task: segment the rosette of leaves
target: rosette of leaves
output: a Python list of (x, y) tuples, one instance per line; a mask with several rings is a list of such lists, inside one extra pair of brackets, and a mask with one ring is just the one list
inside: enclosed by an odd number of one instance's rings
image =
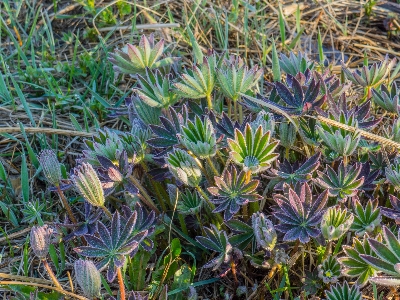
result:
[(252, 215), (252, 227), (257, 245), (263, 249), (267, 251), (272, 251), (276, 245), (277, 239), (277, 235), (273, 223), (268, 219), (266, 217), (263, 212), (257, 212)]
[(161, 59), (164, 51), (164, 41), (162, 38), (156, 45), (155, 43), (153, 33), (148, 38), (143, 34), (141, 38), (138, 47), (130, 44), (127, 45), (127, 52), (117, 50), (113, 53), (109, 53), (109, 59), (112, 64), (115, 71), (121, 73), (130, 74), (134, 76), (137, 74), (145, 75), (146, 68), (152, 69), (159, 68), (171, 65), (178, 58), (168, 57)]
[(180, 180), (184, 184), (193, 187), (197, 187), (200, 182), (202, 177), (202, 173), (199, 167), (193, 157), (189, 155), (186, 151), (180, 149), (176, 149), (172, 152), (168, 153), (166, 158), (166, 162), (170, 171), (176, 179)]
[(169, 149), (173, 146), (179, 144), (178, 133), (180, 135), (183, 124), (186, 124), (188, 117), (188, 111), (186, 105), (182, 105), (182, 113), (177, 113), (173, 107), (168, 107), (169, 113), (169, 118), (162, 116), (160, 118), (160, 125), (149, 125), (155, 136), (147, 140), (147, 143), (151, 146), (155, 148), (162, 149)]
[(176, 92), (172, 88), (172, 78), (170, 74), (164, 75), (158, 70), (153, 71), (146, 67), (146, 78), (138, 74), (138, 83), (140, 87), (132, 90), (137, 93), (138, 97), (148, 105), (152, 107), (167, 108), (175, 104), (178, 100), (178, 96)]
[(211, 224), (211, 228), (204, 227), (204, 232), (205, 230), (206, 237), (201, 236), (197, 236), (196, 239), (202, 246), (212, 251), (219, 253), (219, 255), (204, 265), (205, 268), (214, 268), (211, 270), (216, 270), (223, 264), (228, 264), (232, 260), (232, 256), (234, 252), (234, 248), (232, 246), (229, 242), (226, 232), (223, 230), (218, 230), (215, 225)]
[(268, 176), (271, 180), (270, 184), (275, 185), (275, 190), (282, 190), (285, 183), (293, 186), (297, 183), (303, 183), (307, 182), (311, 179), (313, 174), (320, 164), (321, 153), (319, 152), (311, 157), (302, 164), (297, 161), (292, 164), (286, 159), (282, 163), (278, 163), (277, 168), (272, 168), (268, 170)]
[(318, 276), (318, 270), (315, 270), (311, 272), (307, 270), (305, 270), (305, 276), (303, 280), (302, 279), (303, 283), (304, 281), (302, 289), (307, 293), (310, 294), (315, 294), (322, 288), (322, 284), (321, 280)]
[(372, 233), (376, 227), (380, 225), (381, 219), (380, 210), (378, 207), (378, 200), (373, 201), (369, 200), (364, 208), (358, 200), (354, 200), (354, 220), (350, 230), (355, 231), (356, 236), (363, 236), (365, 232)]
[(202, 159), (211, 157), (215, 155), (217, 150), (216, 141), (216, 137), (214, 129), (212, 124), (209, 118), (205, 117), (202, 121), (199, 116), (196, 116), (194, 123), (188, 120), (185, 126), (182, 126), (181, 134), (180, 139), (181, 144), (185, 146), (189, 150), (198, 157)]
[(384, 85), (380, 85), (380, 90), (374, 89), (372, 89), (372, 96), (375, 103), (382, 108), (388, 112), (394, 114), (399, 115), (400, 111), (400, 92), (397, 88), (397, 85), (394, 81), (391, 86), (387, 87)]
[(193, 215), (199, 213), (201, 209), (203, 203), (203, 199), (200, 196), (196, 191), (192, 192), (188, 189), (186, 189), (185, 192), (181, 193), (180, 196), (177, 206), (177, 209), (181, 214), (186, 215)]
[(336, 197), (338, 201), (345, 201), (349, 197), (355, 196), (362, 185), (364, 181), (364, 177), (358, 178), (361, 171), (362, 165), (358, 163), (345, 167), (342, 161), (338, 168), (337, 174), (328, 164), (324, 173), (317, 170), (318, 177), (314, 180), (319, 186), (329, 191), (329, 196)]
[(327, 289), (325, 292), (327, 299), (328, 300), (362, 300), (362, 294), (359, 289), (359, 286), (355, 285), (354, 285), (350, 288), (346, 280), (343, 284), (338, 283), (334, 286), (332, 285), (329, 291)]
[(238, 174), (236, 167), (232, 166), (230, 171), (226, 171), (221, 177), (214, 176), (216, 187), (209, 187), (208, 190), (213, 196), (210, 201), (218, 206), (212, 211), (215, 213), (224, 212), (224, 219), (227, 221), (231, 219), (239, 210), (241, 206), (245, 205), (250, 202), (254, 202), (260, 200), (262, 197), (255, 192), (258, 186), (259, 182), (258, 180), (248, 180), (246, 172), (242, 171)]
[(293, 146), (296, 141), (296, 129), (292, 123), (288, 122), (281, 122), (279, 125), (279, 131), (278, 129), (280, 145), (284, 147), (288, 150), (289, 148)]
[(221, 67), (216, 69), (217, 81), (219, 86), (226, 97), (236, 102), (240, 97), (241, 93), (245, 94), (247, 92), (254, 86), (255, 86), (263, 74), (263, 70), (259, 69), (257, 65), (255, 65), (249, 70), (247, 66), (242, 59), (238, 56), (231, 55), (228, 61), (225, 59), (221, 65)]
[(180, 82), (174, 83), (175, 88), (180, 96), (191, 99), (197, 99), (206, 98), (207, 100), (209, 110), (211, 110), (213, 106), (212, 101), (212, 94), (216, 81), (216, 77), (217, 57), (215, 53), (210, 53), (210, 55), (203, 58), (203, 62), (201, 64), (192, 66), (192, 69), (186, 69), (185, 73), (180, 75)]
[(275, 229), (281, 232), (285, 233), (283, 240), (286, 241), (293, 241), (298, 240), (303, 244), (308, 243), (310, 239), (318, 236), (321, 232), (318, 227), (322, 217), (328, 197), (327, 190), (320, 194), (316, 200), (314, 201), (310, 187), (306, 182), (302, 184), (297, 184), (294, 190), (290, 186), (286, 186), (285, 195), (275, 194), (274, 199), (278, 206), (274, 210), (274, 215), (280, 222), (280, 224), (275, 226)]
[(389, 183), (393, 185), (393, 186), (396, 190), (400, 190), (400, 158), (396, 158), (394, 162), (389, 166), (388, 165), (385, 169), (385, 172), (386, 178)]
[(390, 202), (393, 208), (381, 207), (380, 208), (381, 214), (388, 218), (396, 220), (400, 220), (400, 201), (397, 197), (393, 195), (389, 195)]
[(312, 70), (314, 66), (314, 62), (309, 60), (308, 59), (304, 53), (300, 52), (299, 51), (297, 55), (291, 51), (288, 57), (285, 54), (281, 53), (279, 61), (280, 68), (286, 73), (295, 76), (299, 73), (305, 73), (307, 69)]
[(87, 149), (82, 151), (83, 155), (81, 161), (88, 162), (92, 165), (99, 166), (100, 164), (97, 159), (97, 155), (102, 156), (107, 158), (113, 162), (117, 163), (120, 155), (124, 149), (124, 145), (122, 139), (117, 133), (107, 128), (103, 130), (99, 130), (97, 136), (93, 136), (93, 140), (84, 139), (84, 143)]
[[(320, 138), (323, 142), (330, 150), (335, 151), (339, 155), (346, 157), (352, 155), (357, 148), (361, 139), (361, 135), (357, 132), (350, 132), (332, 125), (329, 125), (324, 123), (320, 123), (317, 127), (317, 130)], [(358, 127), (358, 123), (354, 115), (351, 115), (347, 118), (343, 111), (340, 115), (339, 119), (336, 119), (332, 114), (328, 114), (330, 119), (339, 121), (339, 122), (348, 126), (354, 127)]]
[(362, 259), (360, 255), (368, 255), (373, 257), (377, 257), (374, 251), (370, 246), (368, 239), (368, 235), (365, 235), (362, 241), (355, 237), (353, 239), (353, 246), (342, 245), (344, 253), (345, 251), (346, 256), (338, 259), (344, 268), (343, 273), (347, 276), (357, 278), (356, 284), (362, 286), (367, 283), (369, 278), (376, 275), (376, 270)]
[(382, 276), (370, 277), (369, 281), (382, 285), (392, 286), (396, 286), (400, 285), (400, 243), (398, 239), (390, 230), (387, 226), (383, 226), (382, 230), (384, 243), (375, 239), (368, 238), (368, 242), (375, 254), (375, 256), (366, 254), (360, 254), (360, 257), (369, 265), (373, 268), (380, 272), (386, 274)]
[(135, 118), (139, 118), (144, 124), (149, 125), (154, 124), (152, 125), (157, 125), (160, 123), (159, 118), (162, 113), (162, 109), (158, 107), (152, 107), (148, 105), (138, 97), (135, 95), (130, 96), (132, 97), (126, 98), (126, 104), (128, 107), (128, 115), (131, 122)]
[(109, 230), (100, 220), (97, 224), (97, 230), (98, 236), (86, 234), (84, 237), (88, 245), (75, 248), (73, 249), (81, 255), (88, 257), (94, 257), (102, 259), (96, 264), (97, 269), (102, 270), (107, 267), (107, 279), (110, 283), (114, 280), (117, 274), (117, 268), (120, 268), (125, 264), (126, 256), (135, 251), (148, 232), (147, 229), (137, 234), (132, 236), (137, 218), (137, 214), (135, 211), (126, 222), (122, 222), (120, 214), (116, 212), (112, 215), (111, 226)]
[(332, 284), (337, 282), (339, 277), (341, 276), (341, 268), (339, 262), (338, 262), (336, 257), (332, 256), (328, 256), (325, 260), (323, 260), (321, 264), (317, 266), (318, 272), (318, 277), (322, 279), (325, 284)]
[(320, 82), (312, 78), (308, 86), (302, 86), (298, 80), (294, 76), (288, 75), (287, 81), (291, 83), (286, 85), (290, 86), (288, 87), (284, 84), (280, 82), (275, 82), (275, 87), (278, 94), (280, 98), (286, 105), (286, 107), (276, 103), (270, 103), (279, 108), (285, 112), (292, 115), (301, 115), (320, 106), (324, 103), (326, 99), (325, 95), (319, 97), (320, 91)]
[(352, 224), (354, 219), (354, 215), (345, 208), (343, 209), (336, 206), (328, 208), (324, 214), (320, 223), (321, 229), (322, 234), (325, 239), (329, 241), (337, 240), (349, 230)]
[(327, 99), (329, 103), (329, 104), (334, 103), (340, 99), (342, 95), (346, 93), (351, 86), (351, 82), (342, 83), (340, 79), (337, 75), (333, 74), (328, 70), (326, 70), (326, 72), (322, 74), (318, 73), (320, 72), (315, 72), (314, 74), (323, 84), (321, 85), (322, 93), (327, 95)]
[(244, 133), (235, 128), (235, 139), (227, 139), (230, 150), (230, 157), (232, 158), (233, 162), (241, 166), (245, 172), (250, 171), (255, 174), (263, 171), (269, 168), (271, 163), (280, 155), (273, 152), (279, 143), (278, 141), (270, 142), (270, 132), (263, 133), (263, 130), (261, 126), (254, 132), (251, 128), (250, 124), (247, 124)]
[(137, 187), (133, 185), (129, 178), (132, 174), (133, 170), (133, 165), (128, 162), (126, 151), (124, 150), (122, 154), (120, 155), (118, 164), (114, 164), (111, 160), (103, 156), (96, 156), (101, 165), (99, 172), (103, 180), (103, 188), (105, 195), (110, 195), (116, 188), (121, 187), (126, 191), (132, 194), (138, 194), (139, 191)]
[(371, 88), (375, 88), (379, 86), (386, 78), (389, 74), (392, 68), (396, 64), (396, 59), (389, 60), (389, 56), (386, 55), (385, 59), (379, 63), (375, 63), (370, 66), (365, 66), (352, 72), (342, 63), (342, 69), (346, 77), (355, 84), (363, 87), (367, 89), (367, 99), (371, 98), (370, 92)]

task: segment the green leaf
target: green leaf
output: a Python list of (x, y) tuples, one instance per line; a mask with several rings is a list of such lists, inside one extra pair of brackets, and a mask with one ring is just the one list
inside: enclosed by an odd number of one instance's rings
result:
[(279, 59), (275, 43), (274, 39), (272, 39), (272, 65), (273, 77), (273, 81), (277, 81), (280, 82), (281, 80), (281, 72), (280, 68)]
[(193, 49), (193, 52), (195, 60), (194, 64), (198, 64), (203, 62), (203, 57), (204, 57), (199, 45), (192, 32), (189, 26), (187, 26), (187, 31), (189, 35), (191, 44)]

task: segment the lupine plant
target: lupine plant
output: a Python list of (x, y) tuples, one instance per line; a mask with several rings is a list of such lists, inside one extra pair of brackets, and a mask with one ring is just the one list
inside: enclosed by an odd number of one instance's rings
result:
[[(193, 51), (180, 60), (183, 39), (170, 44), (154, 35), (142, 36), (139, 42), (111, 53), (105, 65), (120, 74), (105, 85), (124, 88), (107, 94), (107, 101), (97, 90), (97, 76), (70, 112), (76, 130), (73, 151), (62, 153), (59, 148), (66, 145), (65, 140), (52, 138), (51, 145), (55, 150), (38, 151), (32, 145), (21, 158), (21, 180), (8, 181), (3, 161), (10, 163), (7, 155), (0, 159), (0, 213), (6, 235), (0, 239), (12, 246), (7, 263), (15, 279), (43, 274), (43, 266), (55, 286), (49, 287), (63, 297), (101, 299), (170, 299), (174, 300), (206, 298), (241, 299), (273, 298), (302, 299), (311, 295), (332, 300), (360, 300), (364, 292), (370, 298), (369, 284), (400, 285), (400, 242), (397, 236), (400, 219), (400, 164), (397, 152), (400, 132), (397, 79), (388, 75), (396, 60), (388, 59), (353, 72), (344, 66), (341, 77), (332, 73), (332, 68), (308, 59), (303, 53), (278, 54), (272, 43), (273, 83), (270, 79), (268, 63), (259, 66), (248, 57), (204, 49), (190, 30), (189, 37)], [(9, 242), (9, 236), (19, 236), (20, 221), (33, 225), (29, 241)], [(84, 128), (74, 114), (82, 106), (85, 111)], [(62, 201), (62, 212), (49, 191), (58, 193)], [(33, 279), (32, 296), (42, 297)], [(256, 3), (244, 8), (252, 14), (258, 12)], [(87, 110), (87, 92), (96, 104)], [(226, 17), (226, 26), (235, 16), (236, 7)], [(7, 288), (27, 299), (23, 289)], [(175, 32), (162, 31), (166, 38), (175, 39)], [(29, 141), (24, 131), (21, 147), (27, 147)], [(14, 262), (18, 250), (23, 252), (17, 266)], [(108, 115), (97, 108), (108, 104)], [(38, 139), (45, 149), (50, 139)], [(2, 274), (1, 289), (8, 278)], [(35, 188), (43, 188), (42, 192), (31, 194)], [(91, 127), (92, 118), (102, 117)], [(90, 135), (85, 130), (95, 133), (90, 138), (79, 138)], [(48, 281), (39, 281), (44, 290)], [(17, 187), (21, 184), (21, 201)], [(77, 283), (70, 286), (68, 278)], [(12, 80), (6, 73), (5, 82)], [(202, 3), (198, 9), (204, 12)]]

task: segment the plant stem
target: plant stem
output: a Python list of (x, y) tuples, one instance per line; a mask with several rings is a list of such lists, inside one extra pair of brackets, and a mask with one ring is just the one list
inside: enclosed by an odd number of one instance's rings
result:
[(61, 200), (63, 205), (66, 210), (69, 217), (71, 221), (75, 224), (77, 223), (77, 221), (73, 214), (72, 210), (63, 192), (60, 187), (61, 186), (57, 186), (57, 192)]
[(158, 214), (160, 214), (160, 212), (150, 197), (147, 192), (141, 184), (135, 177), (131, 175), (129, 178), (131, 181), (138, 189), (142, 195), (145, 203), (148, 206), (152, 209)]
[(239, 121), (241, 125), (243, 121), (243, 109), (242, 105), (239, 105)]
[(189, 155), (191, 155), (195, 161), (197, 165), (200, 169), (202, 173), (206, 178), (209, 183), (212, 184), (214, 183), (213, 178), (210, 178), (208, 175), (208, 174), (198, 158), (192, 153), (194, 152), (188, 151)]
[(212, 171), (214, 176), (219, 176), (219, 174), (214, 164), (209, 156), (206, 159)]
[(107, 216), (110, 220), (112, 219), (112, 215), (110, 211), (104, 206), (101, 206), (101, 207)]
[(227, 99), (228, 111), (228, 117), (231, 118), (232, 116), (232, 101), (231, 99)]
[(184, 233), (187, 235), (188, 235), (188, 232), (184, 218), (182, 214), (178, 214), (179, 221), (183, 232)]
[(332, 246), (332, 241), (328, 241), (325, 251), (324, 255), (322, 259), (323, 262), (329, 255), (330, 255)]
[(126, 299), (125, 292), (125, 288), (122, 275), (121, 268), (119, 267), (118, 266), (117, 271), (118, 280), (120, 292), (120, 300), (124, 300)]
[(48, 274), (56, 287), (62, 290), (63, 290), (62, 286), (61, 285), (54, 274), (46, 259), (43, 259), (42, 261), (46, 269)]
[[(210, 207), (212, 211), (213, 210), (215, 209), (215, 205), (209, 200), (209, 198), (202, 189), (198, 186), (195, 187), (200, 194), (205, 200), (207, 202), (209, 209)], [(223, 220), (220, 214), (219, 213), (213, 214), (208, 208), (208, 211), (207, 211), (210, 215), (210, 217), (214, 219), (217, 223), (217, 225), (218, 229), (223, 222)]]
[(207, 101), (209, 110), (211, 111), (213, 107), (212, 100), (212, 95), (210, 94), (206, 96)]
[(238, 114), (237, 101), (234, 101), (234, 108), (235, 120), (238, 120)]

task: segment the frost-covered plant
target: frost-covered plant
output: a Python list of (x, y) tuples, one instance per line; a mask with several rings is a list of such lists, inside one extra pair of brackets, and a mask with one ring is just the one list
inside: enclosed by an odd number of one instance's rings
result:
[(270, 142), (270, 132), (264, 133), (261, 125), (254, 133), (249, 123), (247, 124), (244, 133), (235, 128), (235, 139), (228, 139), (228, 143), (230, 150), (230, 157), (232, 158), (233, 162), (241, 166), (245, 172), (250, 171), (255, 174), (263, 171), (269, 168), (271, 164), (280, 154), (273, 153), (278, 144), (278, 141)]
[(241, 206), (245, 205), (250, 202), (254, 202), (260, 200), (262, 197), (255, 192), (258, 186), (259, 182), (258, 180), (250, 180), (247, 176), (246, 172), (242, 171), (238, 174), (236, 167), (232, 166), (229, 171), (225, 171), (222, 177), (214, 177), (216, 186), (214, 187), (209, 187), (208, 190), (213, 196), (210, 201), (218, 206), (212, 211), (215, 213), (224, 212), (224, 219), (227, 221), (231, 219), (239, 210)]
[(380, 210), (381, 214), (388, 218), (396, 220), (400, 220), (400, 201), (397, 197), (393, 195), (389, 195), (390, 202), (393, 208), (381, 207), (380, 206)]
[(187, 122), (182, 128), (180, 139), (181, 144), (185, 146), (189, 150), (195, 154), (198, 157), (202, 159), (211, 157), (215, 155), (217, 150), (216, 139), (215, 131), (211, 122), (209, 118), (205, 117), (202, 121), (199, 116), (196, 116), (194, 123), (189, 120)]
[(155, 43), (153, 33), (148, 37), (142, 34), (138, 47), (130, 44), (127, 45), (127, 50), (125, 51), (116, 50), (115, 53), (109, 53), (109, 59), (114, 66), (113, 67), (116, 72), (128, 74), (135, 76), (138, 74), (144, 75), (147, 68), (151, 69), (160, 68), (171, 65), (171, 64), (178, 59), (171, 57), (161, 58), (164, 51), (164, 41), (162, 38), (156, 45)]
[(140, 87), (132, 90), (137, 93), (138, 97), (148, 105), (152, 107), (167, 108), (175, 104), (178, 100), (178, 96), (176, 92), (172, 89), (172, 79), (171, 75), (164, 75), (158, 70), (152, 71), (146, 67), (146, 78), (138, 74), (138, 83)]
[(186, 151), (179, 149), (175, 149), (174, 151), (169, 153), (166, 159), (167, 164), (170, 171), (174, 176), (175, 178), (179, 180), (186, 185), (193, 187), (198, 186), (202, 177), (202, 173), (199, 167), (193, 157), (189, 155)]
[[(246, 126), (250, 119), (250, 115), (247, 116), (242, 123), (237, 122), (239, 121), (234, 121), (230, 118), (228, 116), (225, 112), (222, 112), (220, 121), (218, 120), (213, 112), (212, 111), (209, 113), (209, 117), (213, 125), (216, 130), (218, 141), (222, 136), (223, 140), (223, 146), (225, 146), (227, 138), (229, 138), (234, 139), (235, 135), (235, 129), (237, 129), (242, 132), (243, 132)], [(253, 130), (256, 130), (260, 124), (254, 129), (252, 126)], [(264, 130), (264, 125), (263, 128)]]
[(275, 194), (274, 199), (278, 206), (274, 211), (274, 215), (280, 222), (280, 224), (275, 226), (276, 230), (285, 233), (283, 240), (286, 241), (292, 241), (299, 240), (302, 244), (309, 242), (310, 238), (317, 237), (321, 232), (318, 227), (322, 217), (328, 197), (327, 191), (325, 191), (319, 195), (317, 199), (313, 200), (312, 192), (311, 192), (310, 186), (306, 183), (296, 185), (295, 190), (288, 186), (284, 195)]
[(322, 279), (325, 284), (332, 284), (337, 282), (339, 277), (341, 276), (341, 270), (340, 265), (335, 256), (328, 256), (327, 258), (323, 260), (321, 264), (317, 266), (318, 272), (318, 277)]
[(370, 280), (371, 281), (381, 285), (394, 286), (400, 285), (400, 243), (398, 238), (392, 233), (388, 227), (383, 226), (382, 230), (384, 243), (372, 238), (368, 238), (368, 242), (373, 251), (375, 255), (364, 254), (360, 254), (360, 257), (369, 265), (376, 270), (384, 273), (385, 275), (381, 276), (371, 277)]
[(285, 160), (281, 163), (278, 164), (277, 169), (273, 168), (268, 170), (268, 176), (275, 185), (275, 189), (282, 190), (285, 183), (293, 186), (297, 183), (302, 183), (307, 182), (311, 179), (313, 174), (320, 164), (321, 153), (317, 153), (301, 164), (297, 161), (291, 165), (289, 161)]
[(380, 210), (378, 207), (378, 200), (372, 201), (368, 201), (365, 209), (359, 201), (355, 199), (354, 204), (354, 220), (350, 230), (355, 231), (356, 236), (363, 236), (365, 232), (369, 233), (373, 232), (376, 227), (380, 225), (381, 219)]
[(212, 98), (212, 94), (216, 81), (216, 68), (218, 64), (218, 59), (216, 53), (210, 53), (209, 55), (204, 57), (202, 62), (198, 65), (194, 65), (191, 69), (186, 69), (184, 73), (180, 75), (180, 81), (174, 84), (177, 91), (180, 96), (191, 99), (198, 99), (205, 98), (207, 99), (208, 107), (211, 110), (213, 106)]
[(110, 282), (114, 281), (117, 274), (125, 263), (126, 257), (128, 255), (135, 251), (141, 242), (148, 234), (148, 230), (144, 230), (134, 235), (131, 234), (134, 231), (137, 219), (137, 214), (135, 210), (126, 222), (122, 222), (120, 213), (116, 212), (112, 215), (111, 226), (109, 230), (100, 220), (97, 224), (97, 230), (98, 236), (94, 235), (83, 235), (88, 245), (74, 248), (77, 253), (83, 256), (97, 258), (101, 258), (96, 264), (97, 269), (102, 270), (107, 268), (107, 280)]
[(238, 56), (231, 55), (229, 60), (224, 60), (220, 68), (216, 69), (217, 81), (219, 86), (226, 97), (236, 102), (240, 97), (240, 93), (245, 93), (257, 84), (263, 73), (263, 69), (259, 69), (257, 65), (255, 65), (249, 70), (243, 59)]
[(354, 215), (345, 208), (344, 209), (337, 207), (331, 207), (327, 209), (322, 218), (321, 227), (321, 231), (324, 238), (329, 241), (337, 240), (349, 230), (353, 222)]
[(53, 150), (47, 149), (45, 150), (44, 150), (39, 154), (38, 159), (42, 168), (44, 174), (49, 183), (56, 187), (61, 185), (62, 180), (61, 167), (56, 154)]
[(279, 129), (278, 129), (280, 145), (288, 149), (294, 145), (296, 141), (296, 130), (294, 126), (294, 125), (289, 122), (281, 122), (279, 125)]
[(362, 300), (362, 294), (359, 289), (358, 285), (354, 285), (350, 288), (346, 280), (343, 284), (338, 283), (334, 286), (331, 286), (330, 291), (326, 290), (325, 292), (327, 299), (328, 300)]
[(177, 209), (181, 214), (186, 215), (191, 215), (198, 214), (200, 211), (203, 203), (203, 199), (200, 196), (196, 191), (192, 192), (188, 189), (186, 189), (184, 193), (180, 193), (180, 197), (178, 201), (177, 208)]
[(363, 86), (361, 87), (367, 88), (368, 92), (367, 96), (368, 100), (371, 97), (370, 92), (371, 88), (375, 88), (382, 84), (383, 82), (389, 74), (392, 68), (396, 62), (396, 57), (389, 61), (389, 57), (387, 54), (385, 58), (382, 62), (372, 64), (372, 66), (365, 66), (360, 69), (355, 70), (351, 72), (342, 62), (342, 69), (347, 78), (351, 81), (356, 85)]
[(285, 54), (281, 53), (279, 61), (280, 68), (285, 72), (290, 75), (295, 76), (299, 73), (305, 73), (307, 69), (312, 70), (314, 66), (314, 62), (308, 59), (304, 53), (300, 52), (299, 51), (297, 55), (291, 51), (288, 57)]
[(226, 232), (223, 230), (218, 230), (215, 225), (211, 224), (211, 228), (204, 227), (206, 237), (201, 236), (197, 236), (196, 239), (201, 245), (208, 249), (220, 254), (203, 266), (206, 268), (213, 268), (214, 271), (219, 268), (223, 264), (229, 264), (236, 256), (241, 257), (241, 252), (237, 249), (233, 248), (228, 239)]
[(271, 136), (275, 135), (274, 134), (275, 128), (275, 119), (272, 113), (268, 113), (264, 111), (259, 111), (261, 112), (257, 113), (256, 117), (250, 124), (251, 127), (254, 132), (260, 126), (262, 126), (264, 132), (270, 131)]
[(362, 240), (360, 240), (354, 236), (353, 241), (353, 246), (343, 245), (343, 250), (345, 253), (347, 255), (338, 259), (343, 266), (343, 271), (344, 275), (354, 278), (357, 278), (356, 284), (362, 286), (367, 283), (369, 278), (376, 275), (376, 269), (363, 260), (360, 255), (368, 255), (373, 257), (377, 257), (374, 251), (371, 247), (368, 241), (369, 236), (365, 234)]
[[(345, 157), (352, 155), (357, 148), (361, 139), (361, 135), (357, 132), (350, 132), (332, 125), (329, 125), (324, 123), (320, 123), (317, 127), (318, 133), (323, 142), (330, 150), (335, 151), (339, 155)], [(353, 114), (347, 117), (342, 111), (338, 120), (330, 113), (329, 118), (336, 121), (336, 120), (343, 124), (357, 128), (358, 124), (356, 119)]]
[(252, 226), (254, 234), (258, 247), (260, 247), (267, 251), (272, 251), (276, 245), (277, 239), (277, 235), (273, 223), (265, 217), (264, 213), (257, 212), (252, 215)]
[(396, 158), (394, 162), (389, 167), (388, 165), (385, 169), (385, 172), (386, 178), (389, 183), (393, 185), (396, 190), (400, 190), (400, 159), (398, 158)]
[(391, 86), (387, 87), (384, 85), (380, 85), (380, 90), (374, 89), (372, 89), (372, 94), (374, 102), (379, 106), (388, 112), (391, 113), (398, 115), (400, 114), (400, 92), (397, 88), (397, 85), (394, 81)]
[(362, 186), (364, 179), (363, 177), (359, 178), (358, 177), (361, 171), (362, 165), (357, 163), (352, 166), (345, 167), (342, 161), (340, 165), (339, 164), (337, 174), (328, 164), (325, 173), (317, 171), (318, 177), (314, 180), (317, 184), (328, 191), (330, 196), (337, 197), (337, 201), (345, 201), (349, 197), (356, 196), (358, 189)]
[(79, 286), (80, 286), (85, 296), (91, 298), (95, 298), (100, 296), (101, 284), (101, 278), (100, 273), (93, 262), (89, 260), (84, 260), (80, 259), (74, 262), (75, 277)]
[(49, 250), (49, 248), (51, 243), (51, 239), (53, 235), (54, 231), (51, 227), (46, 224), (42, 226), (34, 226), (31, 228), (30, 235), (30, 242), (31, 248), (36, 256), (43, 260), (47, 257)]

